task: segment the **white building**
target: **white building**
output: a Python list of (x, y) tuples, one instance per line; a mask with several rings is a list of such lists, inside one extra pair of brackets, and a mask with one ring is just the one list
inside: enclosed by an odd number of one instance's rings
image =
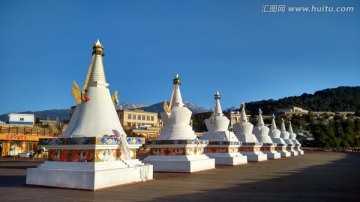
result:
[(304, 115), (309, 113), (309, 111), (299, 107), (294, 106), (290, 106), (292, 107), (278, 109), (276, 112), (278, 114), (284, 114), (286, 115), (291, 114)]
[(10, 113), (9, 116), (9, 124), (12, 125), (21, 125), (34, 126), (35, 122), (35, 118), (34, 114), (24, 114)]

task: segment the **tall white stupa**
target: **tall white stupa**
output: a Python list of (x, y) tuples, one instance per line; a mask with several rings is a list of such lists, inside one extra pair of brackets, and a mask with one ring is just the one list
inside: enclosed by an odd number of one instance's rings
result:
[(181, 83), (180, 78), (177, 74), (173, 81), (173, 89), (169, 106), (165, 100), (164, 105), (164, 112), (161, 113), (161, 118), (164, 125), (157, 140), (148, 141), (148, 146), (150, 149), (150, 154), (143, 161), (154, 165), (154, 171), (171, 172), (186, 172), (190, 173), (215, 168), (215, 160), (210, 158), (204, 154), (204, 149), (209, 141), (197, 139), (195, 133), (190, 125), (190, 121), (192, 112), (188, 108), (184, 106), (180, 90), (180, 85)]
[(249, 122), (248, 123), (247, 117), (245, 111), (245, 105), (243, 102), (241, 111), (240, 122), (233, 125), (233, 127), (235, 134), (238, 138), (241, 143), (241, 145), (239, 149), (240, 153), (248, 157), (248, 161), (258, 162), (267, 160), (267, 155), (263, 153), (260, 149), (262, 145), (258, 140), (254, 134), (252, 133), (253, 129), (254, 126)]
[(293, 130), (292, 125), (290, 120), (289, 122), (289, 129), (288, 133), (289, 131), (291, 141), (293, 142), (295, 146), (294, 145), (294, 150), (298, 152), (298, 155), (304, 155), (304, 151), (300, 149), (301, 145), (300, 143), (296, 138), (297, 134), (293, 132)]
[(294, 146), (295, 146), (291, 139), (290, 138), (290, 133), (287, 131), (286, 131), (284, 119), (282, 119), (281, 130), (281, 135), (280, 135), (283, 139), (287, 145), (287, 152), (288, 150), (291, 154), (291, 156), (298, 156), (298, 152), (296, 150), (295, 152)]
[(281, 158), (281, 154), (276, 151), (276, 142), (275, 144), (269, 135), (269, 133), (270, 129), (266, 126), (265, 125), (263, 120), (262, 113), (261, 109), (259, 109), (258, 124), (258, 125), (253, 128), (253, 132), (260, 143), (262, 143), (261, 150), (263, 153), (267, 154), (267, 158), (270, 159), (276, 159)]
[(215, 97), (215, 104), (214, 111), (210, 118), (206, 119), (205, 122), (208, 131), (204, 132), (201, 139), (210, 141), (205, 149), (206, 155), (210, 157), (215, 159), (215, 163), (219, 165), (236, 165), (243, 164), (247, 163), (247, 157), (242, 155), (239, 151), (240, 143), (238, 139), (233, 132), (228, 130), (229, 125), (230, 121), (227, 117), (223, 115), (221, 106), (220, 101), (220, 96), (219, 92), (216, 92)]
[(291, 153), (286, 150), (287, 146), (287, 145), (284, 140), (280, 137), (281, 135), (281, 131), (278, 129), (277, 128), (275, 120), (275, 116), (273, 115), (271, 127), (269, 132), (269, 136), (270, 136), (274, 143), (276, 143), (276, 151), (281, 154), (281, 157), (290, 157), (291, 155)]
[(153, 166), (142, 163), (137, 159), (131, 159), (131, 149), (126, 140), (126, 135), (121, 125), (108, 87), (109, 85), (106, 81), (103, 63), (104, 49), (98, 39), (93, 46), (92, 57), (83, 90), (80, 90), (75, 81), (72, 91), (77, 103), (76, 109), (70, 121), (69, 125), (60, 138), (52, 138), (40, 139), (39, 144), (45, 146), (49, 151), (47, 161), (36, 168), (27, 168), (26, 184), (79, 189), (96, 190), (135, 182), (139, 182), (153, 179)]

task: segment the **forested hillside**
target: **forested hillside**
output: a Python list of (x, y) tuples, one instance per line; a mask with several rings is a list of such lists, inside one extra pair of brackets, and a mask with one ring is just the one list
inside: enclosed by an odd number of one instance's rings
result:
[(318, 91), (313, 94), (309, 94), (305, 93), (300, 96), (296, 96), (288, 97), (277, 100), (267, 100), (251, 102), (246, 104), (246, 111), (253, 115), (257, 114), (259, 108), (261, 108), (264, 114), (270, 114), (275, 113), (277, 109), (286, 107), (295, 106), (301, 107), (307, 110), (312, 111), (331, 111), (335, 112), (340, 111), (360, 111), (360, 87), (337, 87), (339, 88), (327, 89)]

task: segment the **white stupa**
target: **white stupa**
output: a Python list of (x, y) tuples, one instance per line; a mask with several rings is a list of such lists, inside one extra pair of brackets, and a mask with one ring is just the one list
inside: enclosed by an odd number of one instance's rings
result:
[(229, 119), (223, 115), (221, 106), (220, 101), (220, 96), (219, 92), (216, 92), (215, 97), (215, 104), (214, 111), (210, 118), (206, 119), (205, 122), (208, 132), (204, 132), (201, 139), (210, 141), (205, 149), (206, 155), (210, 157), (215, 159), (215, 163), (221, 165), (236, 165), (243, 164), (247, 163), (247, 157), (242, 155), (239, 151), (240, 143), (238, 139), (233, 132), (228, 130), (229, 123)]
[(304, 151), (300, 149), (301, 145), (300, 142), (296, 139), (296, 135), (297, 137), (296, 133), (293, 132), (291, 121), (289, 121), (289, 129), (288, 133), (289, 131), (291, 141), (293, 142), (295, 146), (294, 145), (294, 150), (298, 152), (298, 155), (304, 155)]
[(291, 155), (291, 153), (286, 150), (287, 146), (284, 140), (280, 137), (281, 133), (282, 132), (278, 129), (277, 128), (275, 120), (275, 116), (273, 114), (273, 117), (271, 127), (269, 133), (269, 135), (274, 143), (276, 144), (276, 151), (281, 154), (281, 157), (290, 157)]
[(298, 152), (296, 151), (295, 151), (294, 147), (295, 145), (290, 138), (290, 133), (287, 131), (286, 130), (285, 126), (284, 119), (282, 119), (281, 131), (281, 135), (280, 136), (285, 142), (287, 146), (287, 152), (288, 150), (291, 154), (291, 156), (298, 156)]
[(143, 164), (137, 159), (131, 159), (131, 149), (126, 140), (126, 134), (122, 128), (108, 88), (109, 84), (106, 81), (103, 63), (103, 48), (98, 39), (93, 46), (92, 60), (91, 61), (83, 90), (80, 90), (75, 81), (72, 92), (78, 104), (67, 128), (60, 138), (54, 138), (40, 139), (39, 144), (45, 146), (49, 151), (48, 160), (36, 168), (31, 168), (27, 169), (26, 184), (37, 185), (79, 189), (96, 190), (124, 184), (149, 180), (153, 179), (153, 166)]
[(204, 140), (198, 140), (191, 126), (189, 125), (192, 112), (186, 107), (184, 105), (180, 91), (180, 79), (177, 74), (173, 81), (173, 89), (170, 104), (169, 106), (165, 100), (164, 105), (164, 112), (161, 113), (161, 117), (164, 125), (157, 140), (148, 141), (148, 146), (150, 149), (150, 154), (143, 161), (154, 165), (154, 171), (173, 172), (195, 172), (215, 168), (215, 160), (210, 158), (204, 154), (204, 149), (207, 145), (208, 141)]
[(270, 129), (266, 126), (265, 125), (263, 120), (262, 113), (261, 109), (259, 109), (258, 125), (253, 128), (253, 132), (258, 140), (262, 145), (261, 147), (261, 151), (266, 154), (268, 159), (276, 159), (281, 158), (281, 154), (276, 151), (276, 143), (274, 143), (269, 135), (269, 133)]
[(258, 140), (254, 134), (252, 133), (253, 129), (254, 126), (249, 122), (248, 122), (245, 111), (245, 104), (242, 104), (241, 114), (240, 118), (240, 122), (233, 125), (234, 130), (235, 134), (238, 138), (241, 143), (241, 145), (239, 149), (240, 153), (248, 157), (248, 161), (253, 161), (257, 162), (267, 160), (267, 155), (260, 151), (260, 149), (262, 145)]

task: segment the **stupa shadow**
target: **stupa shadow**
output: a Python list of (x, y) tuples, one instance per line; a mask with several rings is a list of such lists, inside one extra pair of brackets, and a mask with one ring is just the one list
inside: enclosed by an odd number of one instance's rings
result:
[(10, 175), (12, 176), (6, 175), (0, 175), (0, 187), (19, 187), (19, 185), (21, 185), (25, 183), (23, 175)]
[[(339, 159), (328, 159), (327, 153), (322, 153), (326, 158), (317, 162), (313, 162), (313, 165), (307, 165), (299, 159), (300, 161), (298, 165), (294, 166), (297, 157), (282, 159), (285, 162), (290, 160), (284, 168), (280, 168), (263, 162), (262, 165), (251, 165), (246, 169), (242, 169), (243, 165), (240, 166), (221, 168), (228, 171), (217, 173), (227, 177), (223, 178), (214, 177), (211, 181), (209, 179), (213, 174), (209, 175), (207, 179), (198, 178), (199, 182), (193, 184), (198, 185), (202, 182), (211, 182), (199, 189), (200, 186), (193, 187), (193, 193), (164, 196), (157, 197), (150, 200), (136, 200), (139, 201), (209, 201), (232, 200), (273, 201), (358, 201), (360, 197), (358, 190), (360, 183), (360, 173), (357, 168), (360, 166), (360, 154), (342, 154)], [(172, 189), (180, 189), (188, 183), (185, 182), (179, 182), (177, 187), (172, 187)], [(220, 184), (224, 184), (225, 188), (217, 188)], [(316, 154), (317, 158), (321, 158), (322, 155)], [(237, 172), (232, 174), (230, 170)], [(263, 170), (258, 168), (263, 166)], [(193, 176), (195, 179), (199, 176)], [(279, 171), (273, 170), (278, 168)]]

